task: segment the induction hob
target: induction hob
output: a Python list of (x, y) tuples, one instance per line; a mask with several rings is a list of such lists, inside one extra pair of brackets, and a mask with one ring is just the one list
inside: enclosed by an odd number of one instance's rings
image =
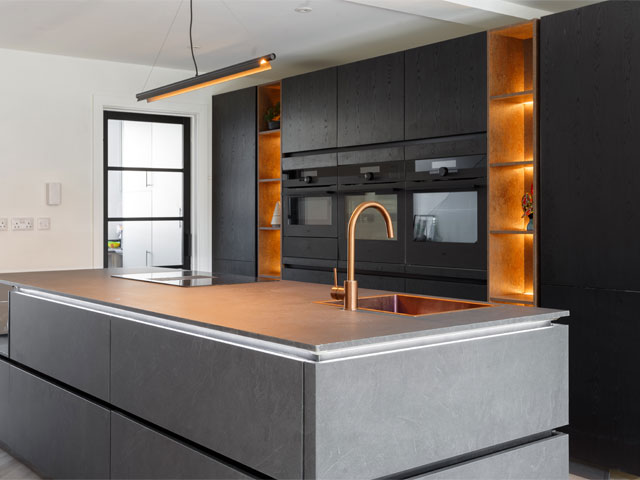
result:
[(120, 274), (112, 275), (113, 278), (141, 281), (181, 287), (193, 287), (223, 285), (250, 283), (269, 281), (274, 281), (271, 279), (260, 278), (249, 276), (230, 274), (223, 274), (186, 270), (176, 270), (174, 271), (152, 272), (129, 274)]

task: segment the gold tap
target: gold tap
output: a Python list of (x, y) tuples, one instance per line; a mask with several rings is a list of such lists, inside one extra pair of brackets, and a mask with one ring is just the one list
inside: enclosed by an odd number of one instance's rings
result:
[(388, 238), (393, 239), (394, 235), (393, 226), (390, 214), (384, 206), (378, 202), (368, 201), (360, 204), (356, 207), (351, 216), (348, 225), (347, 279), (344, 283), (344, 287), (338, 287), (337, 282), (337, 269), (334, 268), (334, 285), (331, 290), (331, 297), (337, 300), (344, 300), (344, 309), (351, 311), (357, 310), (358, 304), (358, 287), (355, 278), (355, 235), (356, 223), (361, 213), (368, 208), (373, 208), (378, 210), (382, 215), (386, 223), (387, 233)]

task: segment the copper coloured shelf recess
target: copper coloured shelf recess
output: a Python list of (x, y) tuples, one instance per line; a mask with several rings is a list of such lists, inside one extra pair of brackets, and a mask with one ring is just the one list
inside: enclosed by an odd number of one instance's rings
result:
[(234, 65), (200, 75), (197, 75), (192, 78), (184, 80), (143, 92), (136, 95), (138, 101), (146, 100), (150, 102), (170, 97), (191, 91), (225, 82), (235, 79), (270, 70), (271, 68), (270, 62), (276, 59), (275, 53), (266, 55)]

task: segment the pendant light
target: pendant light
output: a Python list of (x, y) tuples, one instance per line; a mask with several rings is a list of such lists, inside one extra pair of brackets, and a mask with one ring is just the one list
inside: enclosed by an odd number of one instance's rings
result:
[(200, 75), (194, 53), (192, 36), (193, 14), (193, 0), (190, 0), (190, 20), (189, 35), (191, 52), (196, 74), (194, 77), (153, 89), (142, 92), (136, 95), (138, 101), (146, 100), (148, 102), (159, 100), (195, 90), (243, 77), (270, 70), (271, 68), (270, 62), (276, 59), (276, 55), (273, 53)]

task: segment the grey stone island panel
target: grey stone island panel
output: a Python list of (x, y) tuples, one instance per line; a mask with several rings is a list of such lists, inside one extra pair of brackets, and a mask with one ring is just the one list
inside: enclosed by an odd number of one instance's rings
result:
[(315, 393), (315, 400), (307, 402), (305, 414), (306, 438), (305, 476), (312, 478), (372, 478), (393, 474), (557, 428), (568, 423), (568, 326), (555, 325), (521, 332), (456, 341), (390, 353), (306, 366), (306, 382)]
[(497, 480), (565, 480), (569, 478), (569, 439), (567, 435), (559, 434), (548, 438), (489, 455), (457, 465), (413, 478), (413, 480)]
[(205, 479), (218, 480), (245, 479), (251, 477), (188, 446), (164, 435), (120, 414), (111, 412), (111, 478), (116, 479)]
[(18, 362), (105, 401), (109, 401), (109, 351), (110, 317), (105, 314), (14, 291), (10, 293), (10, 357)]
[(302, 410), (303, 368), (300, 362), (255, 350), (235, 346), (211, 339), (114, 317), (112, 324), (111, 398), (114, 405), (130, 413), (267, 475), (279, 478), (300, 478), (302, 474)]
[(109, 477), (109, 411), (93, 403), (18, 368), (10, 366), (9, 406), (11, 414), (9, 418), (9, 430), (11, 434), (11, 450), (13, 454), (33, 467), (38, 473), (46, 478), (90, 478), (103, 479)]

